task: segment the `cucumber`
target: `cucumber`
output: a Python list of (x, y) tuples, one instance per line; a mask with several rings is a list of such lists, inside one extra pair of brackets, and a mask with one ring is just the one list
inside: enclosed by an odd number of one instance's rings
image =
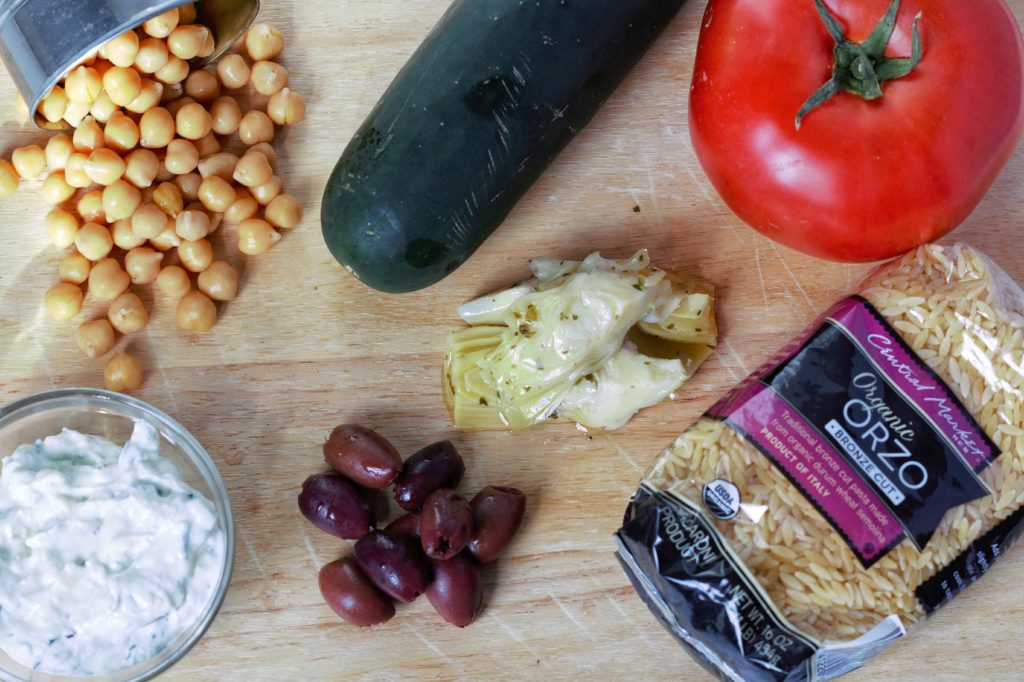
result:
[(349, 144), (329, 179), (322, 203), (322, 227), (325, 240), (334, 257), (368, 286), (387, 292), (408, 292), (432, 285), (459, 267), (505, 219), (511, 209), (576, 133), (583, 128), (678, 11), (685, 0), (456, 0), (398, 75)]

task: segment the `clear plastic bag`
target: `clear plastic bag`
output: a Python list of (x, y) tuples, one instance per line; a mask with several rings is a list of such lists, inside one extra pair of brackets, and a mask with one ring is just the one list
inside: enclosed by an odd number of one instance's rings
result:
[(825, 680), (856, 669), (979, 578), (1018, 537), (1024, 524), (1024, 291), (979, 251), (960, 245), (923, 247), (871, 273), (855, 295), (832, 306), (810, 330), (723, 398), (658, 458), (632, 501), (618, 535), (620, 561), (651, 610), (720, 678), (734, 680)]

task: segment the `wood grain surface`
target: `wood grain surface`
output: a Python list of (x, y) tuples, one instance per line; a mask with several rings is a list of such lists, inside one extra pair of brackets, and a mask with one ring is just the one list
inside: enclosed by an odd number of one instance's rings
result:
[[(687, 131), (687, 93), (703, 2), (692, 0), (635, 72), (472, 260), (436, 288), (399, 297), (370, 292), (337, 266), (323, 245), (318, 224), (320, 194), (338, 155), (391, 79), (446, 8), (449, 0), (347, 0), (339, 2), (264, 1), (263, 17), (281, 27), (289, 42), (283, 61), (309, 102), (308, 119), (278, 140), (284, 184), (306, 205), (306, 219), (265, 256), (241, 260), (229, 235), (217, 248), (243, 269), (239, 299), (221, 308), (221, 321), (210, 334), (184, 333), (173, 324), (173, 304), (159, 295), (143, 295), (153, 315), (146, 332), (118, 341), (143, 357), (148, 375), (138, 395), (180, 419), (214, 455), (231, 495), (238, 528), (237, 569), (225, 605), (208, 634), (166, 678), (188, 680), (623, 679), (709, 679), (644, 607), (613, 558), (612, 534), (642, 473), (664, 446), (722, 394), (857, 282), (866, 267), (826, 263), (777, 246), (741, 224), (716, 196), (697, 163)], [(520, 435), (455, 433), (443, 404), (440, 381), (443, 338), (458, 322), (454, 309), (462, 301), (526, 276), (525, 259), (538, 254), (572, 258), (597, 250), (612, 258), (647, 247), (660, 267), (699, 275), (720, 285), (721, 346), (674, 400), (647, 410), (613, 436), (591, 436), (561, 422)], [(465, 631), (444, 624), (424, 599), (402, 608), (390, 623), (367, 631), (345, 625), (322, 603), (315, 578), (321, 565), (349, 551), (347, 544), (318, 531), (297, 513), (295, 498), (304, 477), (323, 468), (320, 446), (334, 424), (359, 421), (387, 435), (406, 455), (435, 439), (452, 438), (467, 458), (466, 492), (492, 482), (519, 486), (530, 495), (526, 527), (505, 558), (487, 570), (487, 611)], [(0, 397), (5, 402), (51, 387), (101, 386), (103, 360), (86, 360), (71, 340), (75, 323), (52, 322), (41, 311), (42, 294), (56, 279), (57, 254), (41, 229), (45, 208), (36, 184), (0, 204)], [(1024, 679), (1018, 650), (1024, 615), (1024, 550), (999, 563), (989, 576), (865, 670), (848, 677), (853, 680)], [(1018, 151), (982, 205), (954, 235), (988, 250), (1017, 280), (1024, 281), (1024, 249), (1018, 228), (1024, 216), (1024, 152)], [(12, 84), (0, 78), (0, 152), (45, 140), (45, 134), (16, 122)], [(1019, 19), (1024, 15), (1024, 0), (1010, 0)], [(103, 306), (88, 304), (85, 315), (99, 315)]]

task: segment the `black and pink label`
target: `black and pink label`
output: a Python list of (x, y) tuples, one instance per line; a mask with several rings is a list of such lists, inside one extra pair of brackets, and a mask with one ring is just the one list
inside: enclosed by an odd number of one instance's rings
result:
[(907, 537), (920, 549), (926, 545), (947, 511), (990, 493), (977, 476), (1000, 453), (949, 388), (914, 352), (866, 301), (855, 296), (840, 302), (826, 313), (824, 320), (787, 359), (741, 384), (710, 410), (708, 414), (725, 420), (770, 459), (840, 533), (865, 566), (869, 566)]

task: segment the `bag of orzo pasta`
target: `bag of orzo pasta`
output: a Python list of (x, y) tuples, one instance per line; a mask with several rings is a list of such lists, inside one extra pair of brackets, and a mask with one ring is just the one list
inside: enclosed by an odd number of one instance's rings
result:
[(658, 458), (631, 502), (617, 536), (619, 559), (641, 596), (660, 619), (708, 669), (724, 680), (800, 682), (831, 679), (856, 669), (979, 578), (1024, 531), (1024, 293), (1003, 271), (970, 246), (920, 248), (870, 274), (857, 294), (834, 305), (801, 337), (725, 396)]

